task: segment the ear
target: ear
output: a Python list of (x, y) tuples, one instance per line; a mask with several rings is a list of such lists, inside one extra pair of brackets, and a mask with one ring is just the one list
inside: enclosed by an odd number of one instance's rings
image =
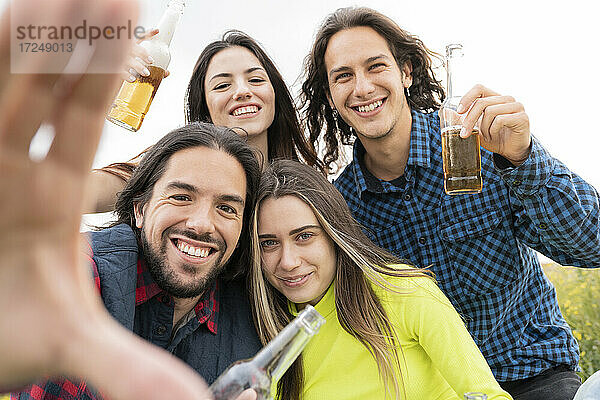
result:
[(143, 222), (143, 215), (145, 210), (145, 206), (143, 207), (138, 203), (134, 203), (134, 209), (135, 221), (136, 227), (141, 229)]
[(405, 88), (409, 88), (412, 84), (413, 80), (412, 75), (412, 64), (410, 60), (405, 63), (401, 69), (402, 75), (403, 84)]

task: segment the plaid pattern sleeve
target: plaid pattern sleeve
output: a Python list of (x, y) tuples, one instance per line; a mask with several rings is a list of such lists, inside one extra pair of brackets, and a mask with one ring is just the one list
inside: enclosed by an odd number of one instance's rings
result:
[(515, 225), (519, 235), (525, 243), (563, 265), (570, 265), (582, 267), (600, 267), (600, 197), (595, 189), (580, 177), (569, 170), (564, 164), (550, 156), (537, 139), (533, 137), (531, 156), (525, 163), (517, 168), (498, 169), (499, 174), (510, 189), (515, 210), (516, 221)]
[(69, 380), (62, 378), (59, 378), (35, 384), (30, 386), (26, 391), (11, 393), (11, 400), (103, 400), (103, 396), (90, 387), (83, 381)]
[(579, 358), (577, 343), (557, 304), (555, 289), (545, 276), (535, 253), (534, 248), (563, 264), (591, 267), (600, 267), (600, 242), (599, 197), (596, 190), (547, 153), (537, 140), (533, 138), (532, 151), (528, 161), (517, 168), (499, 169), (492, 153), (482, 148), (483, 192), (475, 195), (448, 196), (443, 193), (443, 170), (441, 158), (441, 140), (437, 112), (426, 114), (414, 111), (408, 161), (403, 178), (388, 182), (377, 179), (363, 165), (364, 150), (359, 141), (355, 142), (353, 159), (334, 183), (345, 198), (352, 213), (373, 241), (398, 256), (420, 266), (431, 266), (441, 288), (464, 319), (469, 330), (499, 381), (509, 381), (530, 377), (561, 363), (576, 370)]

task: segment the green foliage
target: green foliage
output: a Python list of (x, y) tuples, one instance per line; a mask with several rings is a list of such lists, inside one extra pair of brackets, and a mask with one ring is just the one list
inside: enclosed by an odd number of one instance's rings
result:
[(561, 267), (556, 263), (544, 264), (545, 273), (556, 288), (560, 308), (564, 317), (571, 328), (575, 337), (578, 341), (580, 350), (580, 366), (582, 370), (580, 375), (584, 380), (600, 368), (600, 270), (569, 267)]

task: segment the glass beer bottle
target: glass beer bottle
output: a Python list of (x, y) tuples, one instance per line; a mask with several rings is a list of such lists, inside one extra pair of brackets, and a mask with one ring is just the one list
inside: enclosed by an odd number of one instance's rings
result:
[(482, 189), (480, 144), (479, 129), (473, 128), (473, 133), (467, 138), (461, 138), (460, 133), (462, 126), (462, 118), (456, 111), (461, 98), (465, 93), (467, 88), (464, 84), (465, 74), (462, 68), (463, 49), (461, 44), (451, 44), (446, 47), (447, 89), (446, 98), (440, 110), (440, 121), (444, 178), (444, 189), (447, 194), (479, 193)]
[(251, 388), (257, 393), (257, 400), (268, 400), (272, 399), (271, 389), (300, 354), (308, 342), (318, 331), (325, 320), (312, 306), (307, 305), (304, 310), (273, 339), (251, 359), (236, 362), (223, 372), (210, 387), (215, 400), (234, 400), (245, 390)]
[(170, 0), (164, 13), (158, 25), (159, 33), (148, 40), (143, 41), (140, 45), (146, 49), (154, 61), (148, 68), (150, 75), (140, 77), (133, 82), (124, 81), (107, 115), (108, 120), (135, 133), (140, 127), (166, 71), (171, 59), (169, 48), (174, 32), (185, 6), (184, 0)]

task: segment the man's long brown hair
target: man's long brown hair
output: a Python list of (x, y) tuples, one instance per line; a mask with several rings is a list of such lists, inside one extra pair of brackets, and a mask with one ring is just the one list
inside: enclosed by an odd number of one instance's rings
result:
[(374, 10), (363, 7), (349, 7), (339, 9), (327, 17), (318, 31), (311, 51), (304, 61), (303, 81), (301, 96), (301, 106), (304, 121), (309, 132), (309, 139), (317, 149), (319, 139), (324, 129), (325, 150), (323, 160), (325, 167), (331, 171), (340, 156), (340, 144), (351, 144), (354, 138), (351, 127), (340, 118), (334, 119), (333, 110), (329, 103), (329, 83), (324, 59), (329, 41), (333, 35), (340, 31), (356, 27), (368, 27), (373, 29), (387, 41), (390, 50), (399, 68), (408, 63), (412, 66), (412, 75), (413, 81), (407, 101), (412, 110), (433, 111), (439, 107), (444, 98), (444, 91), (440, 82), (436, 80), (432, 68), (432, 57), (440, 58), (437, 54), (427, 49), (420, 39), (401, 29), (393, 20)]
[[(253, 300), (253, 311), (256, 327), (262, 342), (266, 344), (294, 318), (288, 308), (288, 300), (269, 283), (262, 273), (260, 245), (258, 237), (258, 212), (261, 204), (265, 199), (295, 196), (307, 204), (312, 210), (324, 231), (334, 243), (336, 254), (336, 271), (334, 281), (335, 304), (339, 321), (344, 330), (359, 340), (376, 360), (380, 375), (388, 390), (399, 398), (403, 388), (398, 350), (400, 345), (396, 338), (392, 323), (373, 288), (374, 284), (387, 290), (395, 291), (393, 285), (387, 282), (386, 277), (413, 277), (432, 276), (430, 271), (400, 264), (408, 264), (374, 244), (363, 232), (359, 224), (354, 220), (348, 207), (342, 196), (328, 180), (312, 168), (293, 161), (280, 160), (275, 162), (263, 174), (260, 181), (255, 211), (252, 218), (252, 263), (249, 280), (250, 289)], [(296, 400), (301, 397), (303, 382), (302, 362), (300, 357), (285, 374), (278, 385), (278, 399), (283, 400)]]

